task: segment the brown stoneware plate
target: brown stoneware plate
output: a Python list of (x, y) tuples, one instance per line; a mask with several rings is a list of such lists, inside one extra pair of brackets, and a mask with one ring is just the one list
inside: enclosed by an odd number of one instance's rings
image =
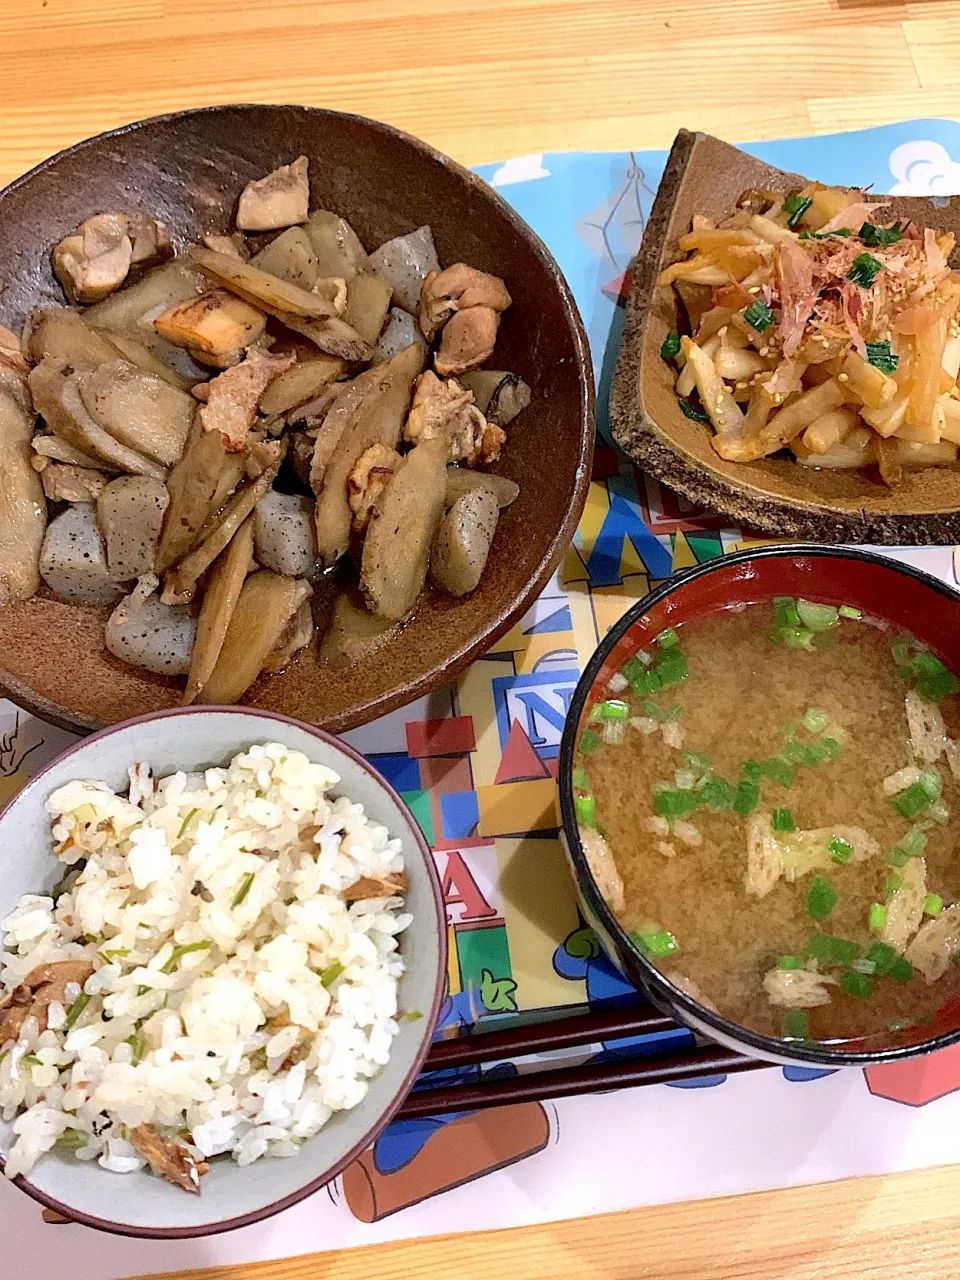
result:
[[(50, 266), (51, 247), (93, 213), (115, 208), (157, 215), (170, 226), (176, 246), (232, 227), (237, 198), (247, 182), (304, 153), (310, 158), (311, 204), (346, 216), (369, 249), (428, 222), (443, 265), (461, 260), (505, 278), (514, 300), (500, 328), (495, 366), (519, 373), (533, 389), (533, 402), (512, 427), (497, 471), (520, 484), (520, 498), (502, 514), (486, 571), (476, 592), (461, 601), (431, 593), (392, 641), (345, 669), (330, 671), (308, 648), (282, 674), (260, 678), (243, 702), (339, 731), (368, 721), (440, 686), (491, 645), (522, 613), (548, 580), (572, 537), (587, 494), (593, 446), (593, 374), (585, 334), (570, 290), (544, 244), (485, 182), (423, 143), (385, 125), (344, 113), (292, 106), (220, 106), (149, 119), (81, 143), (45, 162), (0, 193), (0, 322), (18, 332), (34, 304), (64, 301)], [(33, 599), (0, 611), (0, 682), (14, 701), (65, 728), (87, 730), (180, 703), (177, 683), (120, 663), (104, 650), (103, 627), (110, 608), (67, 603), (43, 589)]]
[[(632, 279), (623, 338), (611, 395), (610, 411), (614, 434), (621, 447), (654, 475), (687, 498), (755, 528), (815, 541), (890, 544), (950, 544), (960, 541), (960, 463), (905, 472), (902, 486), (889, 490), (872, 471), (813, 470), (778, 455), (747, 464), (723, 461), (712, 448), (710, 427), (687, 419), (679, 408), (670, 367), (658, 355), (667, 332), (678, 329), (679, 319), (672, 289), (655, 289), (659, 271), (679, 258), (678, 238), (689, 230), (693, 214), (725, 218), (745, 188), (765, 188), (785, 193), (802, 185), (806, 178), (776, 169), (711, 136), (681, 130), (673, 144), (646, 230)], [(926, 198), (892, 196), (884, 219), (913, 218), (919, 225), (960, 232), (960, 199), (939, 206)], [(851, 180), (857, 169), (851, 158)]]

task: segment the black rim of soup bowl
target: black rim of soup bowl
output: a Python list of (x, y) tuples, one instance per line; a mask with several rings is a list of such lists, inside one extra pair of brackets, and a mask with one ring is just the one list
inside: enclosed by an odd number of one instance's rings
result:
[[(574, 804), (572, 777), (579, 724), (587, 698), (610, 652), (639, 619), (664, 599), (684, 589), (690, 582), (713, 572), (772, 558), (824, 558), (868, 562), (918, 582), (957, 604), (960, 625), (960, 594), (941, 580), (889, 556), (857, 548), (844, 549), (804, 544), (780, 544), (724, 555), (674, 575), (635, 604), (604, 636), (582, 673), (568, 711), (560, 747), (559, 772), (560, 805), (567, 852), (591, 926), (600, 924), (599, 940), (609, 957), (638, 989), (669, 1016), (751, 1056), (782, 1063), (795, 1062), (828, 1068), (872, 1066), (902, 1061), (940, 1050), (960, 1042), (960, 1028), (922, 1041), (867, 1051), (820, 1048), (818, 1043), (765, 1036), (708, 1009), (673, 984), (633, 943), (597, 887), (581, 844)], [(729, 603), (738, 602), (735, 593)]]

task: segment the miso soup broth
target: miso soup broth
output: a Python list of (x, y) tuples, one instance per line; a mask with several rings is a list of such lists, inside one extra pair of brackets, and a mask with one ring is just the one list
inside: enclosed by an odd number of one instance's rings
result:
[(573, 792), (582, 842), (597, 884), (635, 943), (672, 982), (726, 1018), (766, 1035), (832, 1041), (878, 1035), (927, 1021), (960, 987), (960, 866), (954, 817), (960, 804), (960, 682), (926, 646), (857, 611), (780, 597), (699, 617), (661, 635), (593, 689), (579, 726)]

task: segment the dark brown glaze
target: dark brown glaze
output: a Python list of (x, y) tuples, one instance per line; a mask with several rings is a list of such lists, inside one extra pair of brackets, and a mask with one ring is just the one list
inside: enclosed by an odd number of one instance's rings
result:
[[(673, 144), (633, 273), (621, 348), (611, 393), (610, 414), (615, 437), (623, 449), (657, 477), (694, 502), (730, 516), (731, 520), (775, 533), (827, 543), (952, 544), (960, 540), (960, 464), (905, 472), (903, 484), (894, 491), (884, 486), (875, 472), (812, 470), (784, 457), (769, 457), (748, 465), (723, 461), (711, 446), (712, 429), (688, 419), (679, 410), (671, 369), (658, 355), (665, 335), (679, 325), (672, 290), (654, 288), (661, 269), (679, 257), (678, 238), (688, 230), (694, 212), (720, 219), (733, 211), (738, 195), (749, 187), (786, 192), (804, 183), (804, 177), (778, 170), (713, 137), (681, 130)], [(924, 197), (891, 197), (883, 219), (912, 218), (920, 225), (960, 233), (960, 198), (938, 207)]]
[[(449, 680), (507, 630), (547, 582), (572, 537), (586, 497), (593, 446), (593, 374), (585, 335), (569, 288), (543, 243), (482, 180), (419, 141), (382, 124), (344, 113), (292, 106), (223, 106), (153, 118), (92, 139), (50, 159), (0, 193), (0, 322), (18, 331), (33, 305), (65, 301), (51, 270), (50, 248), (91, 214), (113, 208), (154, 215), (168, 223), (176, 246), (231, 228), (237, 199), (245, 183), (302, 154), (310, 156), (311, 206), (328, 208), (348, 218), (368, 248), (429, 222), (442, 264), (463, 261), (506, 279), (515, 303), (503, 317), (496, 350), (497, 366), (516, 372), (533, 387), (533, 403), (511, 427), (501, 462), (493, 469), (520, 484), (520, 498), (502, 513), (489, 563), (477, 592), (461, 601), (430, 594), (394, 638), (358, 663), (335, 671), (319, 664), (311, 646), (281, 675), (262, 677), (243, 699), (247, 704), (288, 714), (338, 732), (385, 714)], [(0, 682), (17, 703), (66, 728), (87, 730), (147, 711), (175, 706), (182, 696), (178, 684), (120, 664), (102, 648), (104, 611), (42, 595), (0, 613)]]

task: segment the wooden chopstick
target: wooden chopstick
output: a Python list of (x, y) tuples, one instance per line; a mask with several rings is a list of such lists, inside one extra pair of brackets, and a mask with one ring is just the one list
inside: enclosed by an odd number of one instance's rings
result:
[[(505, 1078), (495, 1078), (479, 1083), (418, 1090), (410, 1094), (397, 1114), (397, 1118), (409, 1119), (584, 1094), (640, 1085), (698, 1079), (714, 1074), (747, 1071), (771, 1065), (718, 1046), (707, 1045), (676, 1054), (642, 1057), (630, 1060), (599, 1063), (527, 1073)], [(540, 1044), (537, 1051), (544, 1052), (547, 1046)]]
[(466, 1034), (433, 1043), (423, 1070), (448, 1069), (537, 1053), (541, 1053), (629, 1036), (674, 1030), (678, 1024), (648, 1003), (638, 1002), (601, 1011), (569, 1015), (547, 1021), (534, 1022), (497, 1032)]

